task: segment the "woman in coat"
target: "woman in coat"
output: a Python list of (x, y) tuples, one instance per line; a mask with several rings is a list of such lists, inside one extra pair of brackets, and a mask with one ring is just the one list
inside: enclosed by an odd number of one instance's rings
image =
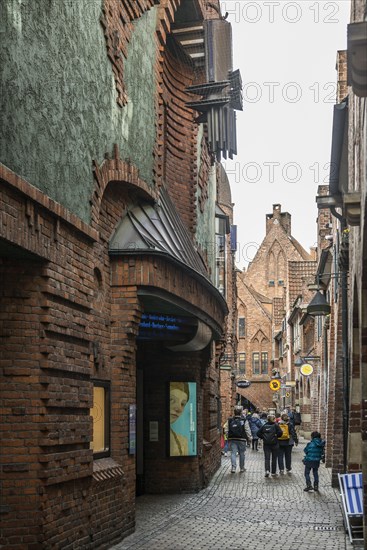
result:
[(252, 450), (258, 451), (258, 443), (259, 439), (257, 434), (262, 425), (262, 423), (257, 413), (253, 413), (252, 415), (248, 417), (248, 421), (250, 426), (252, 437)]

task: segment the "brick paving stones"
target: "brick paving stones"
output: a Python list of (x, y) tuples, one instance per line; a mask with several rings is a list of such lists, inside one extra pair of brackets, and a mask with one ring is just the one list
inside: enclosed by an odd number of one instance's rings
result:
[(164, 495), (145, 495), (137, 498), (137, 519), (136, 532), (113, 547), (113, 550), (134, 550), (138, 549), (161, 550), (310, 550), (352, 550), (344, 529), (338, 491), (332, 488), (330, 472), (322, 464), (320, 468), (320, 493), (305, 493), (302, 458), (305, 442), (301, 441), (299, 446), (293, 450), (293, 464), (292, 473), (274, 478), (264, 478), (263, 451), (246, 451), (246, 472), (231, 474), (230, 458), (223, 457), (221, 466), (207, 488), (196, 494)]

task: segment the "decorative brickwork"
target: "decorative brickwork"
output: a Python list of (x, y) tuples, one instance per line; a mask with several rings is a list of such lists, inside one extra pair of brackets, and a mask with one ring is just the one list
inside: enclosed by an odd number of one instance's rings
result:
[(107, 53), (109, 59), (112, 65), (117, 93), (117, 102), (122, 108), (128, 101), (124, 80), (124, 60), (127, 56), (127, 49), (133, 30), (133, 21), (139, 18), (157, 2), (156, 0), (104, 0), (103, 9), (103, 14), (101, 17), (101, 23), (103, 27), (106, 41)]
[(193, 120), (193, 111), (185, 106), (185, 102), (189, 100), (189, 95), (183, 90), (192, 83), (192, 68), (186, 65), (166, 47), (164, 58), (163, 69), (163, 102), (165, 124), (164, 141), (165, 147), (164, 168), (164, 177), (171, 199), (178, 204), (180, 216), (190, 231), (194, 233), (196, 225), (196, 183), (193, 178), (197, 153), (196, 140), (196, 126)]
[(154, 189), (149, 186), (146, 182), (139, 177), (139, 170), (127, 160), (120, 159), (118, 147), (115, 143), (114, 147), (112, 160), (106, 153), (106, 158), (100, 166), (94, 160), (94, 173), (96, 182), (91, 203), (92, 204), (91, 221), (92, 226), (98, 225), (101, 218), (100, 209), (103, 196), (106, 189), (109, 184), (114, 182), (120, 186), (122, 191), (134, 189), (135, 194), (137, 192), (142, 196), (153, 199), (157, 199), (157, 194)]

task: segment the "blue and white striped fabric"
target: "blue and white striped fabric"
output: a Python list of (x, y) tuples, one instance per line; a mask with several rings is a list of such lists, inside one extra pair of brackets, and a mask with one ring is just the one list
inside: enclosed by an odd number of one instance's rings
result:
[(343, 479), (345, 490), (345, 494), (346, 502), (349, 514), (363, 514), (363, 490), (362, 473), (356, 473), (354, 474), (345, 474), (341, 476)]

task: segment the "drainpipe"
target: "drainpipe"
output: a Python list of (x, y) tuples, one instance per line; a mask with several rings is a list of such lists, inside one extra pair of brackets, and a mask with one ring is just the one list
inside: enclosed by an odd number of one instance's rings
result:
[(347, 271), (341, 271), (341, 278), (342, 308), (342, 344), (343, 366), (343, 442), (344, 472), (348, 471), (347, 470), (348, 433), (349, 425), (349, 368), (348, 345), (348, 302)]

